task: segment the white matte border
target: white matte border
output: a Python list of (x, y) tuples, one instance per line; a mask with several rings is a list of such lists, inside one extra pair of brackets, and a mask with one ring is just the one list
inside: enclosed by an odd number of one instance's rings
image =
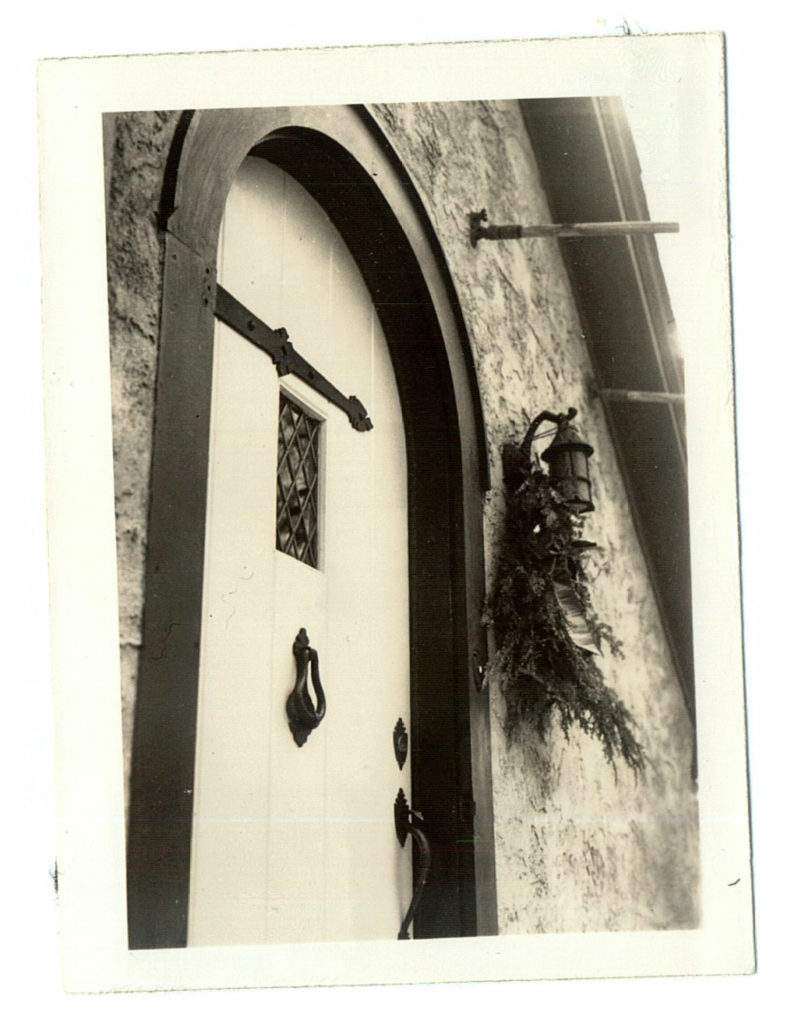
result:
[[(704, 494), (692, 496), (720, 514), (721, 530), (707, 520), (708, 537), (694, 536), (694, 550), (711, 552), (700, 574), (704, 597), (721, 595), (725, 603), (701, 625), (698, 654), (700, 711), (710, 726), (700, 728), (705, 924), (698, 932), (539, 936), (505, 939), (439, 940), (429, 943), (128, 953), (124, 942), (123, 841), (108, 351), (105, 294), (101, 111), (320, 102), (325, 103), (559, 95), (626, 95), (636, 80), (663, 49), (699, 79), (679, 87), (698, 91), (715, 71), (716, 38), (704, 36), (441, 46), (113, 58), (47, 63), (40, 70), (43, 253), (56, 712), (59, 838), (69, 870), (61, 891), (66, 984), (77, 990), (423, 981), (742, 972), (751, 968), (751, 938), (736, 542), (733, 491), (733, 451), (727, 291), (712, 301), (724, 305), (724, 322), (702, 351), (703, 366), (687, 396), (691, 452), (700, 435), (720, 444), (721, 478), (704, 480)], [(727, 285), (725, 264), (712, 286)], [(91, 708), (91, 730), (86, 730), (86, 708)], [(709, 636), (719, 626), (726, 635)]]

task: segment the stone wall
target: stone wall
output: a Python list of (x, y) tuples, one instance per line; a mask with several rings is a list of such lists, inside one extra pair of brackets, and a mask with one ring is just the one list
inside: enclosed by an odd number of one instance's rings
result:
[[(696, 798), (690, 778), (691, 732), (616, 463), (567, 278), (554, 240), (469, 244), (468, 214), (485, 206), (493, 222), (537, 222), (549, 219), (533, 154), (516, 103), (379, 105), (371, 110), (412, 177), (445, 253), (472, 345), (481, 394), (493, 486), (483, 509), (489, 582), (503, 513), (500, 452), (503, 442), (522, 438), (530, 418), (543, 408), (578, 407), (581, 428), (595, 448), (594, 501), (588, 535), (601, 549), (592, 589), (596, 610), (624, 643), (625, 659), (603, 658), (604, 675), (634, 714), (651, 763), (641, 781), (619, 765), (615, 773), (604, 761), (598, 742), (574, 733), (568, 742), (557, 732), (544, 741), (529, 732), (509, 743), (500, 680), (491, 674), (492, 742), (500, 931), (515, 932), (692, 927), (698, 919), (698, 839)], [(178, 117), (177, 113), (131, 113), (107, 120), (108, 263), (125, 754), (128, 758), (140, 636), (163, 239), (156, 222), (166, 158)]]
[(165, 164), (179, 113), (147, 112), (105, 116), (105, 143), (107, 211), (106, 220), (117, 549), (119, 594), (123, 746), (128, 783), (133, 709), (142, 631), (144, 569), (159, 324), (164, 238), (157, 221)]
[(633, 713), (650, 762), (643, 780), (621, 765), (614, 771), (604, 760), (599, 742), (574, 731), (568, 743), (559, 730), (544, 742), (529, 730), (509, 743), (501, 679), (490, 673), (499, 924), (502, 933), (691, 927), (697, 924), (699, 877), (697, 802), (690, 776), (692, 761), (691, 729), (629, 509), (569, 284), (556, 241), (548, 239), (480, 243), (474, 252), (468, 240), (468, 213), (486, 208), (493, 223), (543, 223), (551, 220), (518, 104), (482, 103), (377, 107), (373, 111), (412, 177), (443, 247), (464, 316), (475, 359), (485, 423), (492, 484), (484, 510), (487, 582), (491, 583), (503, 511), (501, 448), (506, 441), (521, 441), (531, 418), (543, 409), (578, 408), (578, 426), (595, 448), (592, 476), (596, 511), (589, 516), (587, 536), (599, 544), (591, 589), (596, 610), (623, 643), (624, 659), (601, 658), (605, 679)]

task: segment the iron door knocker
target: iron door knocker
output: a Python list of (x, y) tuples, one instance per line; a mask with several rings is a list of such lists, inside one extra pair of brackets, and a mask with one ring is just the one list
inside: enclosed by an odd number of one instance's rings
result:
[[(296, 744), (300, 747), (304, 745), (309, 735), (321, 723), (326, 711), (326, 698), (320, 682), (318, 652), (310, 646), (306, 630), (301, 627), (293, 644), (293, 653), (295, 658), (297, 676), (295, 685), (286, 702), (286, 708), (289, 726)], [(313, 685), (318, 706), (313, 704), (308, 687), (308, 672), (310, 664)]]

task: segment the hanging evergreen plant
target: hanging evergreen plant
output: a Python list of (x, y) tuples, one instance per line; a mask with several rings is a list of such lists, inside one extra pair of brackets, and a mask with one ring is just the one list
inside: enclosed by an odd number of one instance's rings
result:
[[(572, 514), (541, 469), (518, 468), (519, 486), (510, 489), (495, 585), (488, 604), (488, 622), (493, 626), (498, 647), (494, 665), (502, 674), (508, 713), (508, 727), (511, 732), (522, 722), (529, 722), (543, 737), (548, 731), (555, 711), (566, 739), (575, 724), (600, 741), (607, 760), (613, 767), (620, 756), (637, 775), (645, 765), (644, 750), (633, 734), (634, 719), (616, 693), (606, 684), (595, 655), (606, 647), (614, 656), (621, 656), (621, 647), (610, 627), (600, 621), (594, 613), (582, 567), (582, 517)], [(517, 466), (510, 467), (516, 480)]]

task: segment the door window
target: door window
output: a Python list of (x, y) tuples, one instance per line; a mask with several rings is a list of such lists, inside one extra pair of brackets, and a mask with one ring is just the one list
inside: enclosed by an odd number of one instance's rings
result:
[(282, 393), (280, 397), (277, 468), (276, 548), (313, 567), (318, 567), (318, 524), (319, 447), (320, 423)]

